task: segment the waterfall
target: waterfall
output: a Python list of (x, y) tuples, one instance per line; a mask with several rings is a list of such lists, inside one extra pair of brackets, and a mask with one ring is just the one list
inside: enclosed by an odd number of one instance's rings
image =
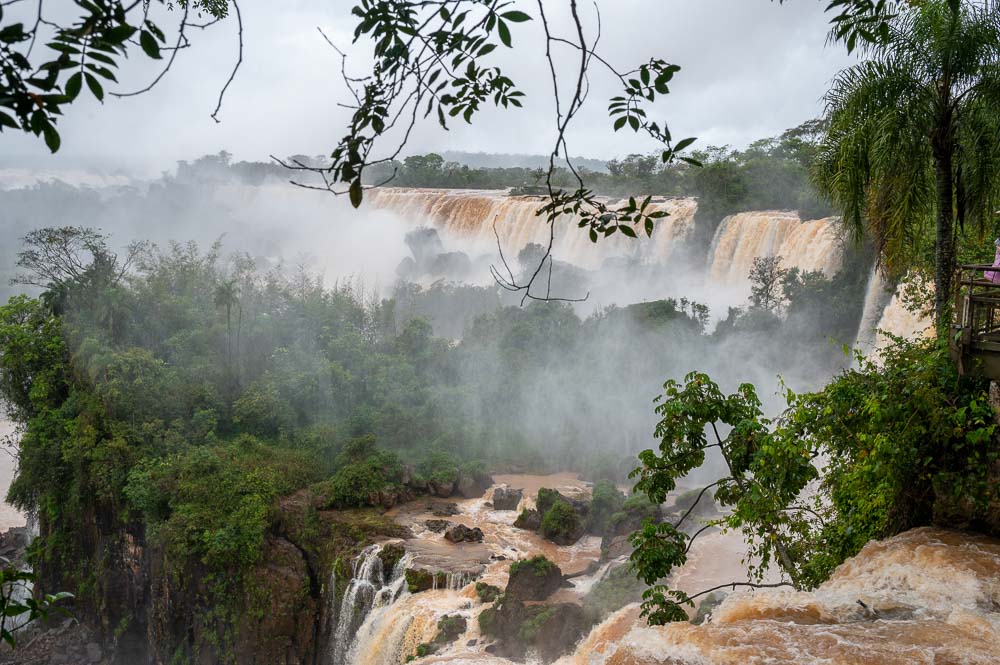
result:
[[(531, 196), (510, 196), (498, 191), (394, 188), (381, 186), (365, 194), (368, 205), (393, 211), (414, 225), (431, 225), (445, 236), (476, 247), (481, 251), (495, 251), (498, 235), (505, 255), (509, 261), (516, 259), (517, 253), (528, 243), (547, 244), (549, 232), (545, 217), (536, 214), (545, 200)], [(651, 239), (636, 240), (617, 234), (592, 244), (586, 231), (577, 227), (578, 218), (574, 216), (559, 219), (553, 253), (556, 259), (591, 269), (599, 268), (605, 259), (620, 257), (636, 258), (644, 262), (667, 261), (693, 234), (696, 203), (693, 199), (655, 197), (648, 211), (666, 211), (670, 216), (657, 220)], [(604, 199), (611, 205), (614, 200)]]
[(838, 231), (838, 222), (835, 217), (803, 222), (796, 212), (740, 212), (725, 218), (716, 231), (708, 256), (708, 276), (714, 283), (736, 285), (745, 283), (754, 259), (760, 257), (781, 256), (785, 268), (797, 267), (804, 271), (821, 271), (830, 278), (841, 268), (844, 250)]
[(867, 355), (871, 354), (876, 348), (878, 327), (885, 311), (893, 295), (885, 279), (877, 268), (873, 268), (867, 285), (862, 316), (854, 347)]
[(329, 641), (325, 661), (326, 665), (342, 665), (355, 662), (355, 652), (359, 639), (359, 631), (368, 621), (371, 614), (387, 607), (397, 600), (405, 591), (404, 569), (409, 559), (407, 554), (400, 558), (391, 571), (385, 572), (381, 557), (382, 545), (377, 544), (366, 547), (353, 562), (353, 574), (338, 608), (334, 592), (335, 570), (331, 575), (331, 594), (328, 624), (332, 629), (329, 633)]
[[(878, 323), (877, 329), (893, 335), (907, 339), (912, 339), (926, 338), (934, 335), (933, 317), (926, 312), (912, 311), (907, 307), (902, 291), (902, 286), (894, 294), (882, 313)], [(878, 335), (873, 348), (877, 351), (882, 349), (889, 340), (883, 335)], [(928, 284), (927, 289), (931, 288)]]

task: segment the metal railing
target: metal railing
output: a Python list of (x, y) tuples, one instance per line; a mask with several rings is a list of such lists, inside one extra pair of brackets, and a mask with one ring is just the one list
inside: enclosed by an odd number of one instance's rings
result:
[(994, 271), (1000, 273), (1000, 269), (990, 265), (963, 265), (959, 267), (958, 292), (958, 299), (956, 303), (956, 324), (963, 332), (962, 344), (975, 344), (981, 342), (1000, 342), (1000, 283), (995, 283), (987, 277), (989, 273)]
[[(971, 264), (959, 266), (955, 289), (955, 304), (952, 334), (949, 341), (952, 352), (961, 372), (981, 374), (1000, 379), (996, 374), (1000, 371), (1000, 283), (996, 283), (990, 279), (992, 271), (1000, 274), (1000, 270), (992, 265)], [(976, 360), (989, 361), (985, 364)]]

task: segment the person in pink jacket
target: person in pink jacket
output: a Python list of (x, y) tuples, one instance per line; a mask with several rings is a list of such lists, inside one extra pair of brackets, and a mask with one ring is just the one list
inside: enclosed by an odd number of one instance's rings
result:
[[(985, 271), (984, 275), (985, 279), (995, 284), (1000, 284), (1000, 270), (991, 270)], [(997, 238), (994, 243), (996, 248), (995, 258), (992, 265), (996, 268), (1000, 268), (1000, 238)]]

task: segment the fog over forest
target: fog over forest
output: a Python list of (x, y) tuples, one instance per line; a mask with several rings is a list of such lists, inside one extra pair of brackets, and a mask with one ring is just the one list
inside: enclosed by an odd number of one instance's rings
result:
[(662, 2), (374, 1), (152, 0), (148, 3), (0, 1), (0, 530), (0, 665), (726, 665), (1000, 663), (1000, 238), (1000, 3), (993, 0), (666, 0)]

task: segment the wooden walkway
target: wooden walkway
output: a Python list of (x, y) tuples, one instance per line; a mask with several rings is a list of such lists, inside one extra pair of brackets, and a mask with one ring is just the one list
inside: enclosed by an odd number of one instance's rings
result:
[(951, 354), (961, 374), (987, 377), (993, 380), (1000, 380), (1000, 286), (987, 278), (987, 271), (998, 270), (991, 265), (963, 265), (958, 268), (954, 317), (949, 343)]

